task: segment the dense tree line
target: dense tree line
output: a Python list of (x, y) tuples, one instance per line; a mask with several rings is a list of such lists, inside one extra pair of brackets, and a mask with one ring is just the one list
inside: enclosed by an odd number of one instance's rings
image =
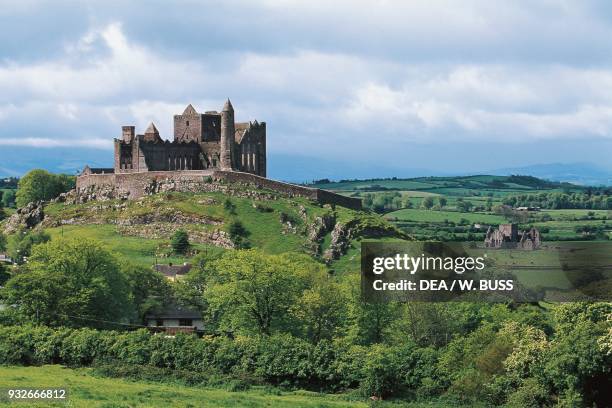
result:
[(612, 209), (612, 196), (605, 194), (571, 193), (547, 192), (549, 193), (528, 194), (514, 195), (503, 198), (503, 204), (515, 207), (538, 207), (546, 209)]
[[(566, 406), (604, 406), (610, 397), (610, 369), (612, 350), (612, 334), (606, 321), (611, 312), (610, 303), (554, 305), (551, 315), (544, 317), (529, 309), (511, 312), (503, 305), (476, 308), (472, 305), (455, 305), (455, 309), (463, 308), (474, 319), (463, 335), (434, 342), (427, 333), (418, 341), (399, 332), (383, 334), (390, 337), (373, 344), (361, 344), (344, 337), (312, 342), (288, 333), (278, 332), (270, 335), (208, 336), (200, 339), (189, 335), (178, 335), (173, 338), (153, 335), (144, 330), (128, 332), (21, 326), (4, 326), (0, 332), (0, 364), (64, 364), (70, 366), (103, 366), (110, 375), (127, 371), (138, 379), (162, 369), (166, 375), (181, 374), (196, 384), (219, 383), (219, 377), (240, 378), (246, 388), (252, 382), (329, 391), (340, 391), (357, 387), (364, 396), (400, 397), (413, 400), (429, 400), (442, 397), (451, 405), (467, 404), (500, 405), (511, 407)], [(418, 328), (446, 308), (440, 308), (436, 313), (426, 313), (416, 322), (406, 323), (405, 331)], [(387, 313), (383, 313), (388, 324), (392, 320)], [(427, 311), (422, 304), (415, 312)], [(382, 315), (371, 309), (373, 315)]]
[[(553, 305), (550, 312), (531, 305), (460, 303), (367, 303), (361, 298), (358, 275), (335, 277), (325, 266), (302, 254), (268, 255), (256, 250), (213, 251), (196, 256), (193, 268), (184, 280), (171, 284), (160, 273), (120, 262), (95, 241), (59, 239), (33, 245), (29, 261), (11, 272), (0, 293), (4, 305), (0, 318), (0, 364), (66, 364), (72, 366), (103, 365), (108, 372), (154, 375), (155, 369), (188, 373), (195, 382), (206, 383), (214, 377), (238, 378), (249, 383), (264, 383), (329, 391), (359, 389), (364, 396), (395, 397), (418, 400), (442, 398), (458, 403), (518, 406), (577, 406), (606, 401), (612, 354), (611, 303)], [(207, 325), (204, 338), (184, 335), (168, 338), (143, 331), (105, 330), (137, 327), (146, 312), (174, 301), (200, 311)]]
[(8, 177), (6, 178), (0, 179), (0, 188), (5, 189), (13, 189), (17, 188), (18, 180), (18, 178), (14, 177)]

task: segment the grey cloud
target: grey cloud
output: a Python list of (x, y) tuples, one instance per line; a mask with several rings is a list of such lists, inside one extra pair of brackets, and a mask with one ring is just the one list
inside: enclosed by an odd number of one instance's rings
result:
[[(612, 134), (612, 70), (610, 66), (612, 15), (604, 2), (561, 3), (544, 1), (500, 2), (468, 1), (459, 6), (452, 1), (392, 2), (319, 1), (299, 2), (290, 0), (203, 2), (190, 1), (106, 2), (47, 2), (31, 0), (6, 5), (0, 13), (0, 145), (78, 146), (108, 150), (121, 124), (132, 123), (142, 128), (152, 119), (167, 138), (171, 131), (171, 116), (191, 101), (201, 110), (217, 109), (226, 96), (234, 99), (238, 120), (258, 119), (268, 121), (271, 154), (298, 153), (327, 159), (356, 160), (370, 167), (383, 158), (402, 156), (399, 152), (419, 152), (412, 167), (429, 168), (428, 164), (466, 168), (481, 154), (483, 165), (499, 148), (515, 151), (532, 149), (545, 158), (570, 158), (572, 152), (584, 154), (585, 148), (565, 149), (567, 145), (593, 146), (599, 155), (609, 147)], [(452, 146), (458, 158), (446, 164), (437, 164), (439, 146)], [(549, 140), (559, 141), (558, 146), (541, 147)], [(521, 156), (535, 161), (537, 155), (529, 153)], [(498, 140), (512, 141), (500, 148)], [(502, 166), (520, 165), (510, 160)]]

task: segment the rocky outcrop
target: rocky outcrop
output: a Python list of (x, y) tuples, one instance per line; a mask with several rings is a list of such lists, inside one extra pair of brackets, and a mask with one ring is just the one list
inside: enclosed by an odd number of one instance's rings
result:
[(113, 186), (105, 185), (99, 186), (92, 185), (76, 190), (74, 189), (55, 198), (52, 202), (60, 202), (69, 205), (86, 203), (92, 201), (107, 201), (119, 199), (120, 200), (127, 200), (130, 194), (128, 193), (120, 191)]
[(308, 230), (308, 239), (313, 242), (320, 242), (327, 233), (332, 230), (335, 224), (336, 220), (334, 213), (327, 213), (322, 216), (315, 217), (314, 221), (309, 225)]
[[(123, 235), (132, 236), (149, 239), (161, 239), (166, 240), (171, 238), (178, 228), (177, 224), (169, 223), (152, 223), (148, 224), (118, 225), (117, 232)], [(235, 243), (231, 239), (228, 233), (219, 229), (215, 229), (211, 231), (193, 229), (189, 229), (188, 232), (190, 242), (206, 244), (220, 247), (228, 249), (232, 249), (236, 247)]]
[(328, 261), (339, 259), (341, 255), (345, 254), (350, 246), (350, 242), (353, 237), (354, 229), (349, 224), (345, 224), (337, 223), (331, 233), (331, 242), (329, 248), (324, 252), (323, 258)]
[(32, 202), (17, 210), (16, 213), (9, 217), (4, 226), (4, 234), (11, 234), (23, 229), (32, 229), (43, 221), (44, 217), (43, 201), (38, 202)]
[(394, 237), (404, 239), (411, 239), (411, 237), (389, 224), (378, 222), (381, 220), (367, 219), (356, 219), (346, 223), (337, 223), (331, 233), (331, 240), (330, 245), (323, 255), (323, 257), (327, 262), (338, 259), (348, 251), (352, 240), (360, 237), (367, 238)]
[(165, 212), (159, 211), (143, 214), (130, 216), (129, 218), (119, 219), (116, 221), (117, 225), (124, 226), (138, 225), (158, 223), (168, 223), (176, 225), (191, 224), (218, 225), (223, 224), (222, 220), (218, 220), (210, 217), (192, 214), (187, 214), (173, 210)]
[[(326, 234), (331, 231), (334, 227), (336, 220), (335, 214), (331, 213), (327, 213), (321, 216), (317, 216), (307, 227), (307, 246), (309, 251), (314, 255), (320, 255), (321, 251), (321, 243)], [(300, 217), (306, 218), (305, 207), (303, 212), (300, 208)]]

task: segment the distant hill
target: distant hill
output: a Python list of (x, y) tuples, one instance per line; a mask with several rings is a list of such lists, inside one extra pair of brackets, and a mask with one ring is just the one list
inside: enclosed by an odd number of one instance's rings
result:
[[(443, 171), (435, 169), (403, 167), (401, 163), (375, 161), (365, 162), (357, 160), (349, 160), (345, 158), (337, 160), (269, 152), (268, 157), (268, 177), (279, 180), (298, 183), (309, 182), (313, 180), (327, 178), (336, 180), (343, 179), (385, 179), (395, 177), (404, 179), (428, 176), (460, 176), (465, 173)], [(20, 176), (35, 168), (42, 168), (55, 173), (77, 174), (87, 164), (93, 167), (112, 167), (112, 151), (108, 150), (77, 147), (73, 148), (67, 147), (36, 148), (17, 146), (2, 146), (0, 165), (0, 177)], [(593, 186), (612, 185), (612, 171), (590, 163), (550, 163), (483, 171), (479, 173), (499, 176), (520, 175), (527, 175), (547, 180)]]
[(354, 191), (398, 191), (403, 190), (420, 191), (438, 193), (460, 193), (466, 190), (497, 190), (507, 192), (518, 192), (534, 190), (568, 190), (575, 191), (584, 189), (584, 186), (561, 182), (545, 180), (531, 176), (521, 176), (515, 175), (507, 176), (485, 175), (476, 175), (472, 176), (439, 177), (395, 178), (331, 181), (326, 179), (315, 182), (312, 186), (331, 190)]
[(596, 186), (603, 185), (608, 186), (612, 185), (612, 171), (589, 163), (552, 163), (550, 164), (540, 164), (528, 166), (494, 170), (489, 174), (500, 175), (506, 175), (517, 174), (534, 176), (543, 179), (562, 182), (567, 182), (575, 184)]

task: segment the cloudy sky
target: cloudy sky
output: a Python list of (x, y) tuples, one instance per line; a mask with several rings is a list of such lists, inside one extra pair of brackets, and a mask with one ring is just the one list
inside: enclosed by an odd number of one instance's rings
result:
[(81, 2), (71, 1), (3, 0), (0, 9), (0, 152), (0, 173), (9, 174), (39, 164), (67, 170), (89, 161), (102, 166), (112, 164), (112, 137), (119, 137), (121, 124), (134, 124), (140, 132), (153, 120), (165, 138), (172, 137), (172, 116), (191, 102), (200, 111), (220, 109), (226, 96), (232, 99), (238, 119), (267, 121), (270, 174), (279, 178), (397, 176), (483, 172), (546, 163), (589, 163), (609, 169), (612, 150), (612, 6), (606, 1), (385, 1), (325, 0), (203, 1)]

